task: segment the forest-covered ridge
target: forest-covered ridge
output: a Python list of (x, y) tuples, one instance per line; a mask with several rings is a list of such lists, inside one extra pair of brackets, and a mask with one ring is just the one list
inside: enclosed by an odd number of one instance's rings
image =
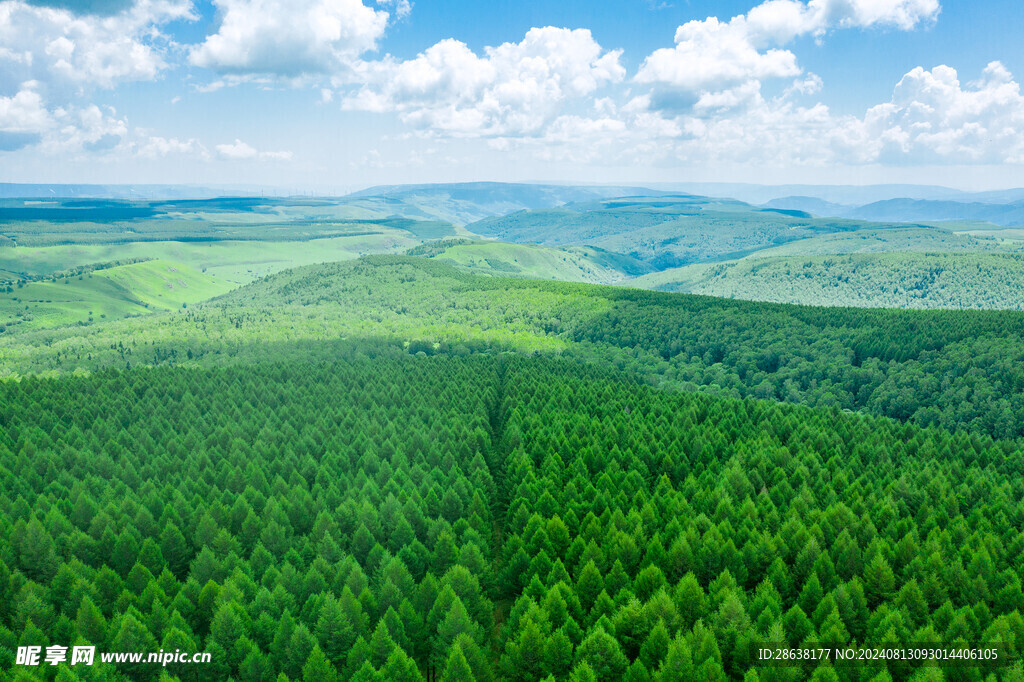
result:
[(1023, 309), (1024, 254), (1014, 253), (952, 251), (935, 253), (849, 253), (842, 255), (812, 255), (773, 257), (752, 257), (723, 263), (690, 265), (646, 275), (627, 282), (630, 286), (734, 298), (825, 306), (881, 307), (911, 309), (935, 308), (958, 309)]
[(428, 352), (473, 344), (520, 351), (569, 354), (618, 367), (670, 389), (699, 390), (739, 397), (750, 396), (872, 412), (905, 420), (1007, 436), (1024, 435), (1024, 314), (1010, 311), (917, 311), (828, 308), (759, 303), (595, 285), (483, 276), (443, 263), (417, 257), (373, 256), (349, 262), (304, 267), (273, 275), (210, 302), (171, 313), (71, 330), (32, 332), (0, 339), (0, 361), (6, 373), (67, 372), (110, 366), (237, 362), (265, 355), (283, 344), (365, 338), (392, 338)]

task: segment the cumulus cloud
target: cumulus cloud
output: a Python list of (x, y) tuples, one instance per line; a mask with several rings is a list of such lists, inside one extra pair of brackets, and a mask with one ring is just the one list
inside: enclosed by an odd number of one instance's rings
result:
[[(389, 12), (365, 6), (361, 0), (212, 0), (223, 18), (218, 30), (193, 49), (189, 57), (191, 64), (239, 77), (268, 76), (294, 78), (309, 74), (331, 74), (344, 70), (364, 52), (374, 49), (386, 30)], [(409, 5), (398, 2), (396, 10), (400, 15)]]
[(63, 157), (85, 155), (93, 156), (134, 155), (149, 159), (166, 157), (172, 155), (186, 155), (207, 158), (208, 154), (201, 144), (194, 139), (184, 140), (154, 136), (142, 130), (131, 130), (126, 119), (119, 117), (114, 109), (93, 104), (67, 104), (49, 107), (39, 92), (37, 82), (31, 81), (22, 84), (16, 95), (0, 98), (0, 151), (15, 151), (34, 145), (36, 151), (46, 156)]
[(919, 67), (906, 74), (895, 87), (890, 101), (869, 108), (863, 116), (836, 115), (824, 104), (801, 105), (793, 98), (820, 88), (819, 78), (797, 80), (778, 97), (765, 98), (756, 83), (702, 96), (693, 109), (681, 114), (658, 109), (649, 95), (638, 96), (618, 111), (629, 131), (637, 131), (642, 116), (647, 116), (646, 130), (654, 131), (651, 121), (674, 124), (675, 130), (662, 126), (657, 144), (644, 144), (644, 140), (631, 140), (627, 148), (649, 154), (652, 162), (681, 164), (704, 163), (732, 163), (786, 166), (862, 165), (866, 164), (915, 165), (1024, 164), (1024, 141), (1018, 132), (1024, 128), (1024, 95), (1011, 73), (998, 61), (987, 66), (979, 79), (963, 85), (955, 69), (942, 65), (929, 70)]
[(694, 91), (713, 89), (717, 90), (748, 81), (793, 76), (800, 73), (795, 54), (787, 50), (773, 49), (762, 52), (752, 42), (744, 24), (735, 22), (724, 23), (712, 17), (703, 21), (693, 21), (679, 27), (675, 36), (676, 47), (659, 49), (645, 59), (636, 77), (638, 83), (661, 83), (685, 90)]
[(144, 159), (157, 159), (177, 155), (204, 158), (209, 158), (209, 153), (201, 143), (194, 139), (182, 140), (176, 137), (168, 138), (152, 135), (142, 135), (139, 139), (132, 142), (131, 149), (132, 153)]
[(124, 82), (152, 80), (166, 67), (172, 43), (160, 30), (169, 21), (193, 18), (191, 0), (91, 0), (79, 3), (62, 0), (7, 0), (0, 2), (0, 90), (15, 93), (0, 97), (0, 150), (13, 151), (35, 144), (44, 154), (106, 154), (116, 149), (124, 149), (128, 131), (127, 122), (90, 101), (97, 90), (110, 89)]
[(63, 91), (78, 92), (92, 87), (111, 88), (122, 82), (153, 79), (167, 64), (165, 59), (168, 40), (158, 28), (169, 21), (193, 18), (190, 0), (139, 0), (113, 15), (77, 14), (64, 7), (31, 5), (18, 0), (0, 1), (0, 61), (3, 65), (1, 80), (36, 80), (55, 96)]
[(557, 117), (565, 100), (590, 95), (602, 86), (623, 80), (625, 72), (619, 61), (621, 50), (605, 51), (593, 38), (589, 30), (546, 27), (531, 29), (520, 42), (485, 48), (484, 55), (479, 56), (461, 42), (451, 39), (441, 41), (411, 60), (401, 61), (391, 58), (362, 64), (356, 76), (363, 86), (343, 99), (343, 109), (398, 113), (404, 122), (417, 128), (448, 136), (464, 137), (536, 134)]
[(23, 83), (20, 90), (12, 97), (0, 97), (0, 130), (15, 133), (40, 133), (52, 126), (51, 116), (44, 105), (42, 98), (36, 90), (34, 82)]
[(88, 152), (103, 153), (118, 146), (127, 133), (127, 124), (112, 110), (105, 111), (96, 105), (74, 106), (70, 105), (48, 108), (41, 94), (37, 91), (38, 83), (31, 81), (22, 84), (20, 90), (12, 97), (0, 97), (0, 136), (3, 140), (2, 151), (13, 151), (37, 143), (46, 154)]
[(261, 160), (286, 161), (292, 159), (292, 153), (287, 151), (260, 152), (255, 148), (237, 138), (233, 143), (216, 145), (215, 149), (220, 157), (230, 160)]
[(832, 29), (847, 28), (890, 27), (907, 30), (934, 19), (940, 10), (938, 0), (811, 0), (807, 3), (796, 0), (769, 0), (725, 23), (716, 17), (692, 21), (678, 27), (675, 36), (675, 47), (656, 50), (644, 60), (635, 77), (639, 83), (660, 85), (679, 90), (698, 92), (727, 90), (740, 84), (772, 78), (789, 78), (801, 73), (795, 54), (783, 47), (797, 37), (808, 35), (820, 36)]
[(408, 16), (413, 6), (409, 0), (376, 0), (378, 5), (385, 6), (393, 6), (395, 15), (397, 18), (402, 19)]
[(956, 70), (947, 66), (938, 66), (929, 71), (919, 67), (906, 74), (896, 87), (891, 101), (871, 108), (861, 123), (864, 138), (870, 141), (871, 154), (880, 161), (890, 163), (941, 163), (955, 161), (966, 163), (1024, 163), (1024, 140), (1019, 132), (1024, 129), (1024, 98), (1019, 85), (1003, 64), (993, 61), (987, 66), (980, 79), (965, 86), (961, 84)]

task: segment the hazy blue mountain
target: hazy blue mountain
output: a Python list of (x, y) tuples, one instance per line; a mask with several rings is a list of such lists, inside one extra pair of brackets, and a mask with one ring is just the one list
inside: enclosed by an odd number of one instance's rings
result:
[(1008, 227), (1024, 226), (1024, 202), (1001, 204), (972, 202), (936, 201), (904, 199), (895, 199), (877, 202), (838, 213), (844, 217), (874, 221), (984, 221)]
[(769, 201), (763, 204), (763, 208), (790, 210), (798, 210), (820, 216), (841, 216), (855, 207), (838, 204), (815, 197), (801, 196), (790, 196)]
[(668, 192), (639, 187), (611, 186), (588, 186), (486, 182), (467, 183), (374, 186), (346, 196), (344, 202), (386, 202), (403, 215), (410, 211), (418, 211), (425, 215), (459, 224), (466, 224), (490, 217), (500, 216), (524, 209), (546, 209), (577, 202), (585, 202), (619, 196), (661, 196)]
[(857, 186), (851, 185), (807, 185), (797, 184), (772, 186), (740, 183), (681, 183), (669, 185), (656, 184), (652, 186), (658, 189), (673, 189), (706, 196), (733, 198), (753, 204), (765, 204), (773, 200), (789, 197), (810, 197), (841, 205), (858, 206), (893, 199), (910, 199), (965, 202), (1000, 203), (1011, 203), (1024, 201), (1024, 188), (973, 193), (941, 186), (925, 185), (890, 184)]
[(48, 183), (39, 184), (23, 183), (0, 183), (0, 198), (66, 199), (73, 198), (108, 199), (202, 199), (226, 196), (257, 196), (261, 193), (258, 188), (215, 186), (171, 185), (149, 184), (128, 185), (114, 184), (70, 184)]

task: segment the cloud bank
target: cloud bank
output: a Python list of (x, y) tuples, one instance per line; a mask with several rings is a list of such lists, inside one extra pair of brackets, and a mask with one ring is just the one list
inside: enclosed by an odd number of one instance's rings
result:
[(168, 25), (198, 17), (191, 0), (0, 0), (0, 152), (31, 148), (47, 154), (101, 155), (124, 154), (153, 159), (182, 155), (213, 161), (279, 162), (292, 158), (291, 152), (258, 150), (240, 139), (207, 147), (196, 138), (181, 138), (135, 128), (111, 107), (100, 104), (104, 94), (126, 83), (157, 80), (178, 69), (200, 92), (254, 81), (263, 87), (312, 92), (311, 105), (337, 110), (340, 121), (351, 111), (394, 117), (414, 135), (444, 143), (481, 141), (482, 149), (583, 163), (689, 165), (723, 162), (786, 165), (860, 165), (1024, 164), (1024, 101), (1017, 80), (1001, 62), (994, 62), (966, 83), (951, 65), (923, 65), (909, 71), (894, 87), (890, 100), (866, 108), (860, 115), (837, 114), (816, 98), (825, 83), (802, 67), (796, 49), (809, 38), (824, 44), (835, 31), (923, 31), (940, 18), (939, 0), (768, 0), (733, 18), (708, 17), (677, 26), (671, 44), (641, 56), (633, 73), (624, 68), (622, 50), (600, 44), (588, 28), (534, 27), (519, 39), (475, 51), (457, 38), (442, 39), (409, 60), (377, 55), (391, 25), (414, 11), (407, 0), (213, 0), (218, 19), (209, 34), (190, 45), (179, 45), (166, 33)]

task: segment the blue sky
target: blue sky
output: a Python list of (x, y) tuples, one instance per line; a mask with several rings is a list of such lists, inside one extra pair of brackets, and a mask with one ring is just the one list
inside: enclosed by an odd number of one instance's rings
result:
[(499, 2), (375, 0), (0, 0), (0, 182), (175, 182), (270, 185), (301, 191), (341, 191), (377, 183), (483, 180), (655, 183), (689, 181), (868, 183), (879, 182), (935, 183), (972, 189), (1024, 185), (1024, 103), (1018, 84), (1024, 58), (1015, 29), (1024, 17), (1020, 3), (1008, 0), (768, 0), (764, 2), (657, 0)]

